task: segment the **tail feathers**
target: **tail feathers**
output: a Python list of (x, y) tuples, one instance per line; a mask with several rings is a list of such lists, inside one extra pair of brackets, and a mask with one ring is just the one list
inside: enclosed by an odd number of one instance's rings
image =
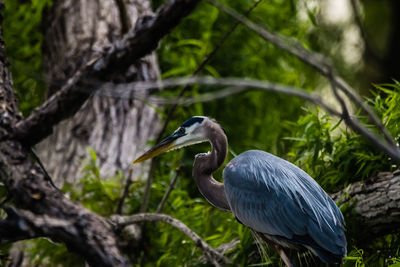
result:
[[(302, 245), (310, 250), (315, 254), (324, 262), (330, 264), (338, 264), (342, 263), (342, 258), (346, 256), (346, 250), (345, 248), (341, 249), (343, 253), (337, 254), (336, 254), (332, 252), (325, 249), (315, 242), (311, 237), (307, 236), (296, 236), (296, 240), (299, 241), (301, 240)], [(338, 251), (338, 249), (335, 250)]]
[(315, 254), (324, 262), (330, 264), (341, 264), (342, 262), (343, 255), (340, 255), (334, 254), (328, 251), (321, 248), (310, 248), (311, 251)]
[(310, 250), (317, 256), (325, 263), (332, 264), (338, 264), (342, 263), (342, 259), (346, 253), (346, 248), (341, 249), (337, 249), (337, 251), (342, 250), (342, 253), (336, 254), (323, 248), (310, 237), (311, 236), (305, 235), (302, 236), (298, 235), (294, 235), (292, 239), (288, 239), (284, 237), (278, 236), (268, 236), (264, 234), (264, 239), (269, 239), (276, 243), (287, 247), (296, 249), (301, 251), (305, 248)]

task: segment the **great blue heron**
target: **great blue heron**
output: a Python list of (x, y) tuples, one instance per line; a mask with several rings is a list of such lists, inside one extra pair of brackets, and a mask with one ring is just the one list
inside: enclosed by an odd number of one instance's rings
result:
[(214, 206), (223, 210), (232, 212), (238, 221), (250, 228), (276, 249), (287, 266), (291, 266), (291, 262), (285, 253), (282, 247), (286, 247), (303, 250), (309, 249), (325, 263), (340, 263), (346, 254), (346, 239), (344, 233), (344, 220), (342, 214), (334, 202), (316, 182), (305, 172), (290, 162), (263, 151), (257, 150), (246, 151), (233, 159), (227, 164), (223, 172), (223, 183), (216, 181), (212, 175), (224, 162), (227, 156), (228, 144), (226, 135), (220, 125), (215, 121), (206, 117), (197, 116), (186, 121), (171, 135), (156, 145), (133, 162), (138, 163), (164, 152), (207, 141), (212, 144), (212, 152), (196, 154), (193, 169), (193, 177), (202, 195)]

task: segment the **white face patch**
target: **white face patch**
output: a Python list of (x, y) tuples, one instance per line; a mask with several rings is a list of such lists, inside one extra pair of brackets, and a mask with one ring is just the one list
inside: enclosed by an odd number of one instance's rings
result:
[[(171, 150), (173, 150), (177, 149), (191, 145), (208, 141), (208, 140), (202, 127), (202, 123), (203, 124), (205, 120), (200, 123), (197, 122), (190, 126), (185, 128), (185, 135), (176, 139), (174, 143), (174, 145)], [(175, 131), (179, 131), (179, 127), (178, 129)]]

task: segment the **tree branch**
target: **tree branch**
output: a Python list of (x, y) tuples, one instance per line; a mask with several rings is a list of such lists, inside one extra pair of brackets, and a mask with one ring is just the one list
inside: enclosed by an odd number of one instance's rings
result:
[(354, 21), (360, 31), (361, 36), (364, 42), (366, 53), (368, 53), (371, 57), (375, 61), (380, 64), (384, 64), (384, 63), (381, 56), (377, 53), (376, 49), (373, 48), (361, 17), (360, 4), (358, 0), (349, 0), (352, 9)]
[[(341, 117), (341, 113), (336, 110), (325, 103), (319, 95), (307, 92), (306, 90), (290, 86), (252, 79), (232, 78), (191, 77), (187, 78), (175, 78), (156, 81), (146, 81), (134, 82), (129, 84), (130, 89), (126, 90), (127, 84), (120, 85), (106, 86), (101, 89), (97, 93), (105, 96), (119, 98), (133, 98), (154, 104), (166, 105), (169, 104), (178, 104), (189, 105), (194, 103), (211, 101), (248, 91), (257, 90), (267, 91), (286, 94), (295, 96), (319, 105), (333, 115)], [(197, 97), (174, 97), (150, 96), (144, 91), (156, 88), (165, 88), (175, 86), (190, 85), (195, 84), (221, 86), (225, 86), (229, 88), (210, 93), (206, 93)]]
[(133, 169), (131, 168), (130, 167), (129, 172), (124, 188), (123, 192), (120, 198), (117, 206), (116, 213), (121, 215), (122, 214), (122, 210), (124, 202), (129, 193), (129, 188), (132, 183), (133, 179), (132, 175), (133, 173)]
[[(264, 28), (260, 27), (231, 9), (218, 3), (214, 0), (207, 0), (210, 2), (222, 11), (228, 14), (245, 25), (266, 40), (274, 44), (279, 48), (293, 55), (319, 72), (337, 86), (341, 90), (368, 115), (372, 122), (382, 134), (388, 144), (398, 150), (395, 142), (393, 138), (373, 111), (364, 102), (360, 96), (354, 92), (354, 90), (340, 77), (334, 74), (337, 73), (329, 60), (322, 55), (315, 52), (308, 51), (299, 43), (294, 41), (272, 33)], [(400, 151), (396, 153), (400, 155)]]
[(348, 186), (348, 187), (341, 191), (332, 195), (332, 199), (340, 205), (345, 203), (352, 208), (350, 214), (345, 212), (356, 225), (357, 241), (360, 244), (374, 239), (374, 238), (399, 231), (400, 219), (400, 169), (392, 173), (380, 173), (376, 176), (365, 181), (357, 182)]
[(157, 208), (156, 213), (161, 213), (166, 202), (171, 192), (174, 188), (176, 182), (180, 173), (181, 167), (182, 167), (181, 165), (176, 169), (174, 177), (171, 182), (168, 188), (159, 204)]
[(103, 51), (101, 55), (87, 63), (82, 69), (77, 71), (58, 92), (51, 97), (40, 107), (36, 109), (25, 119), (17, 123), (14, 132), (14, 137), (20, 140), (26, 145), (33, 146), (52, 133), (52, 128), (61, 121), (71, 116), (80, 108), (90, 95), (81, 91), (82, 88), (88, 91), (93, 92), (97, 90), (98, 84), (92, 83), (98, 78), (109, 78), (112, 74), (121, 72), (125, 70), (133, 63), (137, 60), (156, 49), (158, 44), (162, 37), (169, 33), (178, 23), (194, 9), (199, 0), (174, 0), (164, 5), (157, 13), (155, 17), (148, 17), (140, 20), (132, 30), (122, 39)]
[[(384, 141), (369, 129), (361, 124), (358, 119), (350, 115), (344, 101), (337, 91), (337, 83), (331, 80), (332, 89), (336, 97), (342, 108), (342, 113), (336, 110), (325, 103), (319, 95), (310, 93), (305, 90), (295, 87), (262, 81), (249, 79), (229, 78), (190, 77), (192, 78), (184, 78), (168, 79), (160, 81), (151, 81), (131, 83), (131, 90), (125, 90), (126, 84), (123, 87), (125, 91), (121, 91), (116, 85), (111, 91), (106, 87), (98, 93), (112, 97), (124, 98), (125, 97), (133, 97), (137, 99), (155, 104), (184, 104), (189, 105), (194, 103), (211, 101), (252, 90), (260, 90), (287, 94), (301, 98), (311, 102), (321, 107), (331, 114), (341, 119), (354, 131), (369, 140), (375, 147), (384, 152), (396, 162), (400, 164), (400, 151), (396, 144), (392, 145)], [(179, 97), (168, 98), (157, 96), (150, 96), (142, 92), (148, 89), (161, 88), (180, 85), (187, 85), (189, 84), (197, 84), (221, 86), (230, 86), (231, 88), (224, 89), (216, 92), (204, 94), (196, 97)]]
[[(0, 176), (5, 183), (8, 191), (12, 196), (17, 207), (31, 211), (27, 212), (19, 211), (20, 218), (24, 218), (24, 221), (18, 220), (19, 223), (26, 222), (31, 226), (27, 229), (21, 227), (21, 230), (29, 231), (30, 237), (41, 236), (46, 236), (60, 242), (64, 242), (68, 248), (84, 257), (91, 266), (127, 266), (127, 263), (120, 253), (117, 244), (117, 240), (112, 228), (105, 219), (72, 202), (50, 184), (46, 179), (45, 175), (41, 169), (33, 164), (30, 160), (29, 155), (24, 149), (19, 142), (11, 140), (1, 142), (0, 149)], [(49, 227), (45, 232), (42, 225), (49, 222)], [(20, 240), (20, 236), (18, 232), (12, 232), (9, 234), (17, 234), (16, 238)], [(29, 215), (34, 213), (36, 217)], [(56, 225), (51, 226), (52, 223), (56, 223)]]
[(179, 220), (168, 215), (163, 214), (149, 213), (141, 213), (130, 216), (123, 216), (115, 215), (111, 217), (112, 221), (116, 224), (118, 228), (144, 221), (159, 221), (167, 223), (176, 228), (192, 239), (195, 245), (199, 247), (210, 262), (219, 267), (219, 261), (222, 261), (224, 264), (230, 262), (221, 254), (212, 248), (187, 226)]
[(118, 8), (120, 21), (121, 27), (121, 32), (122, 34), (126, 34), (131, 27), (131, 23), (127, 10), (126, 5), (124, 2), (124, 0), (115, 0), (116, 4)]
[[(0, 136), (0, 177), (17, 208), (24, 209), (13, 212), (8, 208), (9, 218), (0, 221), (0, 225), (4, 226), (3, 230), (12, 228), (11, 221), (15, 222), (14, 230), (3, 234), (1, 240), (5, 237), (9, 240), (17, 240), (22, 238), (40, 236), (44, 235), (60, 242), (64, 242), (68, 248), (83, 256), (91, 266), (128, 266), (127, 262), (119, 252), (115, 235), (111, 226), (101, 217), (72, 202), (50, 184), (41, 168), (32, 162), (27, 148), (18, 140), (14, 139), (10, 132), (21, 117), (18, 111), (10, 74), (7, 68), (8, 64), (4, 52), (4, 43), (2, 39), (2, 27), (0, 26)], [(45, 228), (44, 223), (49, 223), (50, 228)]]

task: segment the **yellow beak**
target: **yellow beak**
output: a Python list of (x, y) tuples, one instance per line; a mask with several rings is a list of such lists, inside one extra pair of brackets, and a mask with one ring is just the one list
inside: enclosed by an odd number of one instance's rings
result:
[(162, 141), (153, 147), (135, 160), (131, 165), (142, 162), (148, 159), (152, 158), (173, 148), (174, 146), (174, 142), (179, 136), (173, 134)]

